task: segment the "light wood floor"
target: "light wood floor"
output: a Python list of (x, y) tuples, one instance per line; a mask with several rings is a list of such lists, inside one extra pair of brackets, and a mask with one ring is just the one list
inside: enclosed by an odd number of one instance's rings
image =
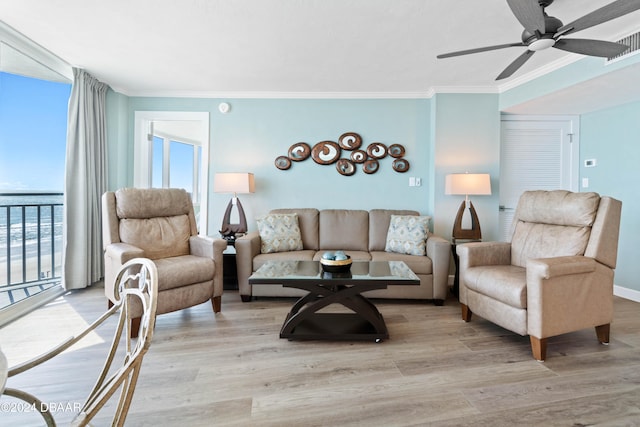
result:
[[(461, 319), (457, 302), (451, 297), (442, 308), (422, 303), (378, 301), (392, 337), (384, 343), (292, 342), (278, 338), (279, 328), (293, 300), (264, 299), (243, 304), (236, 292), (225, 292), (222, 312), (214, 316), (210, 304), (158, 317), (154, 340), (146, 357), (127, 422), (131, 426), (493, 426), (511, 425), (580, 426), (592, 425), (607, 426), (640, 425), (640, 304), (616, 298), (610, 346), (599, 345), (592, 329), (550, 339), (547, 362), (539, 363), (531, 357), (528, 337), (518, 336), (476, 317), (466, 325)], [(101, 288), (71, 293), (0, 330), (0, 344), (12, 365), (34, 356), (96, 318), (106, 305)], [(83, 401), (101, 366), (111, 332), (108, 327), (91, 337), (84, 348), (74, 349), (25, 374), (9, 379), (9, 386), (32, 392), (46, 402), (50, 402), (63, 426), (73, 415), (65, 409)], [(36, 413), (0, 414), (0, 425), (22, 426), (42, 424)], [(6, 408), (7, 397), (0, 399), (0, 408)]]

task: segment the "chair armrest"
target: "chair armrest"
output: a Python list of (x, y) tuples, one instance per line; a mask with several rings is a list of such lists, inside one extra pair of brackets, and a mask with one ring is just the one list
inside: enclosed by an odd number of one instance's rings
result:
[(528, 260), (526, 270), (527, 292), (527, 321), (528, 333), (538, 338), (544, 338), (582, 329), (611, 323), (613, 316), (613, 270), (590, 257), (578, 256), (560, 257)]
[[(115, 283), (116, 274), (125, 263), (135, 258), (145, 258), (144, 251), (140, 248), (130, 244), (120, 242), (106, 245), (104, 253), (105, 257), (105, 267), (104, 282), (106, 285)], [(114, 288), (111, 286), (105, 286), (105, 295), (109, 300), (114, 301)]]
[(144, 252), (142, 249), (130, 244), (124, 243), (114, 243), (106, 246), (105, 251), (105, 256), (122, 265), (133, 258), (144, 257)]
[(595, 271), (597, 262), (595, 259), (582, 256), (567, 256), (563, 257), (536, 259), (529, 259), (526, 264), (527, 278), (533, 281), (537, 281), (541, 279), (551, 279), (565, 275), (591, 273)]
[(456, 246), (456, 252), (459, 257), (461, 269), (477, 266), (494, 265), (509, 265), (511, 262), (511, 244), (507, 242), (471, 242), (462, 244)]
[(449, 241), (439, 236), (429, 233), (426, 243), (426, 256), (431, 259), (433, 267), (433, 299), (446, 299), (448, 292), (448, 279), (451, 256), (451, 245)]
[(213, 259), (214, 263), (213, 292), (213, 297), (222, 296), (224, 288), (223, 275), (223, 257), (224, 257), (223, 253), (227, 247), (227, 241), (221, 238), (215, 238), (204, 236), (191, 236), (189, 240), (191, 255)]
[(222, 263), (223, 253), (227, 247), (227, 243), (225, 239), (200, 236), (191, 236), (189, 240), (190, 247), (190, 251), (192, 255), (214, 259), (214, 261), (220, 260)]
[(241, 296), (251, 296), (252, 292), (251, 287), (248, 283), (248, 279), (253, 271), (253, 260), (261, 251), (261, 240), (258, 231), (254, 231), (246, 234), (236, 240), (235, 244), (236, 254), (237, 272), (239, 292)]

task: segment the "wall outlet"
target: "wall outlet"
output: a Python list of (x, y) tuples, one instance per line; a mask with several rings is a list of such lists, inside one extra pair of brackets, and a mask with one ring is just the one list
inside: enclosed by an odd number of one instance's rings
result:
[(583, 177), (582, 180), (582, 188), (588, 188), (589, 186), (589, 178)]

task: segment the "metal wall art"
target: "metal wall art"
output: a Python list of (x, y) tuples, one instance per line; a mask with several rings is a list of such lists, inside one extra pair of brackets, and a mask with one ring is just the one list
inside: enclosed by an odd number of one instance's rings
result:
[[(330, 141), (320, 141), (312, 147), (305, 142), (299, 142), (290, 146), (287, 156), (278, 156), (275, 160), (275, 166), (281, 170), (287, 170), (292, 166), (292, 162), (301, 162), (311, 157), (316, 164), (327, 165), (335, 164), (336, 169), (341, 175), (350, 176), (356, 173), (356, 165), (360, 164), (364, 173), (372, 174), (378, 171), (380, 167), (379, 162), (387, 156), (393, 157), (392, 169), (400, 174), (408, 171), (410, 166), (409, 161), (404, 158), (405, 150), (404, 146), (400, 144), (392, 144), (388, 146), (380, 142), (372, 142), (366, 148), (362, 147), (363, 140), (359, 134), (352, 132), (343, 133), (338, 139), (338, 142)], [(342, 157), (343, 151), (346, 157)]]

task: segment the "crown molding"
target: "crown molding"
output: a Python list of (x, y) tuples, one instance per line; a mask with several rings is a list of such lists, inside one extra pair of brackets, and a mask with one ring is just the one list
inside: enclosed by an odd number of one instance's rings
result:
[(134, 97), (161, 97), (194, 98), (231, 99), (422, 99), (429, 98), (433, 95), (429, 91), (425, 92), (290, 92), (268, 91), (157, 91), (148, 92), (142, 91), (127, 91), (112, 87), (113, 90), (127, 96)]
[(444, 86), (440, 87), (433, 87), (424, 92), (288, 92), (266, 91), (245, 92), (221, 91), (155, 91), (151, 92), (139, 91), (124, 91), (112, 86), (113, 90), (129, 97), (147, 97), (156, 98), (160, 97), (175, 98), (198, 98), (221, 99), (431, 99), (436, 93), (483, 94), (499, 93), (498, 88), (489, 86)]
[(2, 21), (0, 21), (0, 40), (39, 63), (48, 68), (72, 82), (74, 79), (72, 66), (68, 63), (42, 46), (30, 39)]

